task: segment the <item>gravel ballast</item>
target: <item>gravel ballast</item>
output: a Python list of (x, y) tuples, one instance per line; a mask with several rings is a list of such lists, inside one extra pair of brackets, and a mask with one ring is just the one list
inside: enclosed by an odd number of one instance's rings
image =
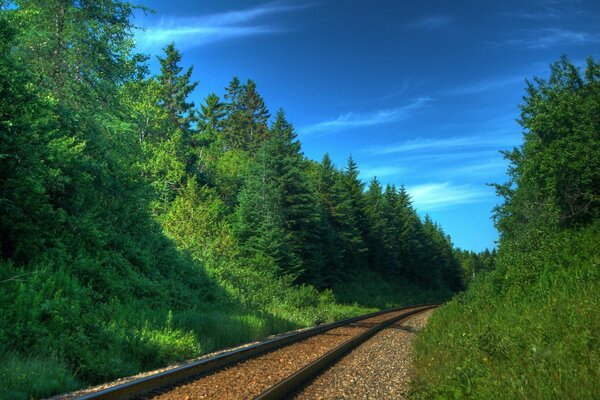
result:
[(294, 396), (294, 399), (388, 399), (400, 400), (407, 398), (413, 376), (412, 364), (413, 360), (413, 342), (417, 332), (425, 326), (429, 317), (433, 311), (430, 310), (398, 322), (380, 332), (342, 358)]
[(326, 353), (337, 346), (362, 333), (377, 324), (408, 311), (404, 310), (375, 317), (331, 330), (277, 350), (218, 371), (151, 397), (157, 400), (219, 399), (249, 399), (258, 395), (270, 387)]

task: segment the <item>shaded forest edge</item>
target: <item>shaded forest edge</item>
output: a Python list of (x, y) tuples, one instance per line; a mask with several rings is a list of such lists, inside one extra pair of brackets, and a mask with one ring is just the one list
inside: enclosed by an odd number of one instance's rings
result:
[(42, 397), (158, 367), (275, 333), (398, 305), (445, 300), (464, 287), (461, 258), (478, 261), (478, 256), (455, 251), (449, 238), (435, 222), (418, 216), (405, 189), (372, 180), (366, 188), (351, 157), (343, 169), (335, 167), (327, 155), (319, 163), (304, 157), (293, 127), (280, 110), (272, 116), (252, 81), (231, 80), (223, 99), (211, 93), (198, 108), (189, 98), (198, 83), (191, 81), (191, 69), (181, 69), (181, 55), (172, 44), (160, 56), (161, 73), (150, 76), (146, 56), (134, 52), (131, 4), (110, 0), (89, 1), (0, 1), (0, 320), (0, 398), (22, 399)]
[(600, 399), (600, 294), (600, 65), (589, 57), (583, 72), (564, 57), (551, 66), (549, 79), (536, 78), (528, 83), (521, 107), (522, 145), (504, 154), (510, 162), (508, 173), (510, 182), (496, 187), (505, 202), (495, 210), (495, 220), (501, 235), (495, 270), (477, 277), (467, 290), (435, 313), (417, 344), (417, 368), (418, 384), (412, 397), (417, 399)]

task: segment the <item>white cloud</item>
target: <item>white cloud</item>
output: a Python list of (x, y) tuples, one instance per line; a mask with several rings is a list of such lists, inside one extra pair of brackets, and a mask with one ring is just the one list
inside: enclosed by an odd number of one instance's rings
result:
[(396, 176), (407, 172), (409, 170), (405, 167), (397, 166), (377, 166), (373, 167), (365, 167), (361, 168), (360, 175), (363, 180), (369, 180), (375, 177), (380, 178), (392, 176)]
[(436, 15), (432, 16), (429, 16), (416, 21), (412, 22), (407, 25), (409, 28), (422, 30), (429, 31), (440, 29), (445, 27), (451, 24), (453, 20), (452, 16), (442, 15)]
[(471, 83), (467, 84), (447, 90), (444, 94), (449, 95), (453, 95), (476, 94), (496, 89), (515, 84), (521, 84), (524, 88), (525, 76), (524, 74), (522, 75), (509, 76), (483, 80), (479, 82)]
[(198, 46), (217, 41), (239, 37), (262, 34), (281, 32), (282, 28), (270, 24), (258, 23), (261, 18), (296, 10), (307, 6), (295, 6), (284, 3), (268, 3), (248, 9), (193, 17), (176, 17), (164, 18), (150, 24), (136, 33), (136, 42), (139, 49), (145, 51), (156, 51), (172, 41), (176, 43), (178, 48), (188, 48)]
[(473, 160), (461, 166), (460, 162), (464, 162), (464, 159), (456, 160), (459, 162), (441, 168), (437, 174), (438, 178), (443, 176), (448, 178), (469, 179), (487, 179), (488, 181), (492, 181), (506, 172), (509, 162), (503, 158), (497, 151), (495, 154), (490, 154), (487, 158), (482, 157), (471, 159)]
[(339, 115), (337, 118), (313, 124), (299, 129), (300, 132), (307, 134), (322, 132), (329, 132), (385, 124), (399, 121), (408, 118), (411, 114), (420, 109), (427, 103), (433, 99), (427, 98), (418, 98), (409, 104), (398, 108), (378, 110), (370, 113), (357, 113), (351, 112)]
[(512, 135), (482, 135), (480, 136), (469, 136), (449, 138), (433, 139), (420, 139), (410, 140), (400, 143), (384, 146), (373, 147), (365, 150), (365, 153), (376, 155), (382, 155), (413, 152), (423, 150), (433, 151), (436, 150), (445, 150), (463, 148), (492, 148), (494, 149), (513, 146), (517, 143), (520, 137)]
[(596, 43), (600, 42), (600, 35), (584, 32), (554, 28), (546, 28), (527, 31), (522, 38), (506, 40), (495, 44), (498, 45), (516, 47), (520, 47), (528, 49), (545, 49), (560, 45), (581, 45), (589, 43)]
[(426, 211), (437, 210), (457, 205), (465, 204), (478, 203), (490, 199), (494, 197), (494, 192), (492, 188), (481, 186), (481, 187), (468, 184), (456, 185), (449, 182), (444, 182), (440, 183), (429, 183), (406, 188), (416, 208), (420, 211)]

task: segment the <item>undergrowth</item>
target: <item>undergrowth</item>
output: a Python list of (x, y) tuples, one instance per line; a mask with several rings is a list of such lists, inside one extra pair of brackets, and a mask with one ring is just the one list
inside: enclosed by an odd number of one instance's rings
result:
[(413, 399), (600, 399), (600, 342), (598, 336), (600, 329), (600, 254), (597, 242), (600, 232), (600, 223), (580, 231), (545, 234), (501, 251), (496, 271), (475, 282), (467, 291), (436, 312), (417, 342), (417, 375), (419, 379)]

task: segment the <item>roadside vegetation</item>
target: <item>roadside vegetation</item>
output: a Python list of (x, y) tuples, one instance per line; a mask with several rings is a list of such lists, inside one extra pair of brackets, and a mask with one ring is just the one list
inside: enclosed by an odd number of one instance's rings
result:
[(523, 127), (523, 145), (504, 155), (510, 162), (508, 184), (496, 186), (498, 193), (506, 200), (494, 213), (501, 238), (494, 271), (477, 276), (468, 289), (434, 314), (418, 342), (417, 374), (419, 378), (413, 398), (421, 399), (600, 399), (600, 313), (600, 120), (600, 65), (590, 58), (583, 74), (566, 57), (552, 65), (549, 80), (536, 78), (528, 84), (520, 122)]
[(121, 1), (0, 0), (0, 399), (39, 398), (155, 368), (278, 332), (335, 320), (391, 306), (444, 300), (463, 288), (462, 270), (449, 238), (430, 218), (419, 218), (404, 187), (383, 186), (375, 178), (366, 186), (352, 157), (343, 168), (335, 166), (326, 154), (320, 162), (304, 158), (293, 127), (282, 110), (271, 114), (252, 80), (231, 79), (222, 98), (212, 93), (198, 106), (190, 100), (197, 83), (191, 79), (191, 69), (183, 70), (179, 51), (171, 44), (159, 56), (161, 72), (152, 76), (147, 68), (148, 55), (135, 54), (131, 21), (133, 6)]

